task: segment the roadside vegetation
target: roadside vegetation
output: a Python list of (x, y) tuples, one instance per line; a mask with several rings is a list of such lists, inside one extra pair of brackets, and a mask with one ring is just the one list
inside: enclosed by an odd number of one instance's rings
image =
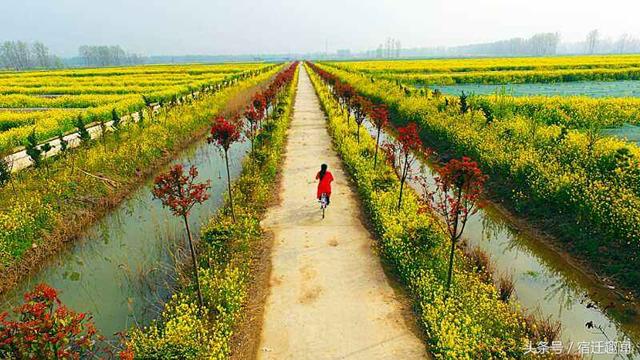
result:
[[(243, 307), (247, 299), (252, 266), (256, 254), (263, 245), (264, 235), (260, 226), (260, 220), (273, 197), (277, 174), (284, 150), (286, 135), (292, 113), (298, 75), (298, 63), (293, 63), (276, 77), (271, 86), (253, 98), (256, 99), (267, 94), (271, 101), (271, 112), (267, 116), (267, 108), (257, 110), (252, 103), (246, 110), (262, 112), (261, 125), (258, 129), (253, 149), (244, 161), (241, 176), (235, 180), (232, 187), (235, 191), (229, 193), (225, 200), (226, 204), (201, 232), (196, 262), (200, 280), (187, 269), (173, 297), (165, 306), (162, 317), (148, 327), (131, 330), (127, 335), (126, 348), (121, 355), (133, 359), (164, 359), (169, 358), (192, 359), (217, 359), (226, 358), (231, 350), (230, 340), (239, 321), (243, 315)], [(237, 114), (229, 125), (242, 129), (251, 123)], [(200, 292), (203, 306), (199, 306)], [(220, 127), (220, 119), (214, 126)], [(232, 200), (234, 205), (232, 213), (231, 207)]]
[[(587, 109), (582, 114), (560, 103), (555, 106), (552, 99), (545, 105), (523, 99), (508, 100), (495, 107), (463, 94), (459, 97), (445, 96), (436, 91), (412, 92), (395, 82), (382, 79), (375, 79), (328, 65), (318, 65), (319, 68), (332, 74), (353, 87), (357, 93), (375, 102), (386, 104), (390, 111), (391, 123), (397, 126), (417, 123), (423, 141), (447, 157), (469, 156), (478, 162), (483, 172), (489, 175), (489, 194), (507, 203), (509, 207), (558, 237), (565, 248), (591, 264), (594, 270), (639, 293), (640, 236), (640, 149), (637, 145), (617, 138), (604, 136), (600, 131), (604, 125), (596, 122), (605, 116), (607, 107), (603, 107), (600, 117), (592, 117), (586, 114), (598, 112), (585, 101), (576, 109)], [(555, 113), (560, 120), (553, 120), (553, 115), (546, 119), (540, 113), (552, 114), (560, 107), (568, 113)], [(526, 113), (533, 109), (531, 117)]]
[[(410, 135), (411, 127), (398, 132), (407, 139), (399, 140), (400, 154), (404, 156), (399, 159), (389, 151), (379, 154), (380, 159), (374, 163), (376, 139), (369, 136), (358, 136), (356, 126), (347, 122), (348, 110), (342, 108), (337, 99), (341, 95), (335, 90), (348, 85), (333, 75), (307, 63), (311, 78), (328, 118), (329, 131), (334, 140), (334, 146), (342, 158), (356, 186), (377, 238), (382, 256), (390, 263), (413, 297), (421, 326), (424, 330), (429, 351), (439, 358), (523, 358), (528, 340), (551, 344), (559, 334), (548, 334), (540, 331), (543, 322), (523, 312), (517, 303), (506, 296), (500, 296), (499, 283), (494, 283), (487, 267), (477, 267), (472, 257), (465, 255), (459, 248), (451, 246), (452, 241), (441, 226), (433, 210), (410, 188), (402, 189), (402, 171), (397, 173), (397, 166), (407, 162), (406, 152), (417, 150), (415, 137)], [(450, 263), (453, 271), (449, 277)], [(451, 258), (450, 249), (454, 250)]]

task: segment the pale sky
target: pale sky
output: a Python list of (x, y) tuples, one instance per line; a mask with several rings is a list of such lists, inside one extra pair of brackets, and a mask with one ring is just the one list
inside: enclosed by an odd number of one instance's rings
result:
[(603, 35), (616, 38), (624, 32), (640, 37), (640, 0), (389, 0), (100, 0), (0, 0), (0, 41), (9, 40), (42, 41), (57, 55), (74, 56), (79, 45), (121, 45), (125, 50), (145, 55), (297, 53), (324, 51), (326, 40), (329, 51), (346, 48), (356, 51), (375, 48), (388, 37), (398, 38), (404, 47), (450, 46), (498, 40), (521, 36), (527, 37), (537, 32), (559, 32), (563, 41), (581, 41), (591, 29), (598, 28)]

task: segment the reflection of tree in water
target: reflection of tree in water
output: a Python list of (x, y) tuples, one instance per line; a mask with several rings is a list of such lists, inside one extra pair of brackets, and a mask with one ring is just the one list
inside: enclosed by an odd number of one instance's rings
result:
[(517, 228), (507, 219), (491, 211), (488, 207), (481, 213), (483, 232), (483, 239), (499, 239), (504, 240), (504, 246), (503, 253), (512, 252), (514, 258), (521, 252), (528, 255), (531, 259), (530, 262), (539, 264), (544, 270), (541, 275), (547, 278), (556, 280), (556, 282), (562, 283), (558, 286), (566, 286), (572, 288), (578, 288), (578, 283), (572, 278), (566, 276), (566, 271), (571, 269), (565, 269), (562, 263), (558, 263), (553, 259), (547, 258), (543, 252), (537, 250), (534, 243), (536, 240), (528, 238), (527, 236), (520, 234)]
[[(588, 298), (585, 292), (580, 291), (568, 281), (552, 281), (545, 289), (544, 301), (551, 302), (554, 298), (559, 306), (559, 315), (561, 315), (563, 310), (569, 311), (578, 303), (584, 303)], [(549, 279), (553, 279), (550, 276)]]
[[(485, 240), (490, 241), (494, 239), (508, 239), (513, 236), (503, 236), (504, 233), (509, 232), (509, 228), (506, 222), (501, 221), (494, 219), (490, 216), (488, 216), (486, 212), (480, 211), (477, 216), (479, 216), (482, 227), (482, 239)], [(509, 248), (512, 248), (511, 241), (509, 241)]]
[[(603, 326), (592, 321), (588, 321), (585, 325), (587, 332), (597, 335), (601, 335), (604, 341), (611, 341), (615, 342), (617, 346), (622, 346), (619, 344), (625, 343), (629, 344), (629, 348), (624, 350), (620, 348), (616, 348), (618, 353), (614, 355), (613, 359), (637, 359), (640, 354), (640, 345), (633, 342), (631, 338), (624, 333), (620, 331), (616, 331), (616, 335), (613, 339), (608, 335)], [(625, 352), (630, 351), (627, 353)]]
[(128, 309), (129, 314), (137, 325), (147, 325), (150, 320), (155, 318), (161, 313), (164, 304), (170, 296), (177, 283), (178, 271), (178, 266), (186, 257), (183, 251), (184, 245), (182, 239), (174, 237), (177, 234), (168, 234), (169, 238), (164, 238), (161, 233), (156, 233), (157, 241), (153, 242), (154, 249), (146, 249), (150, 252), (156, 252), (160, 256), (152, 256), (146, 259), (138, 259), (133, 268), (128, 264), (119, 264), (120, 276), (114, 276), (123, 294), (128, 294), (127, 298), (122, 300)]

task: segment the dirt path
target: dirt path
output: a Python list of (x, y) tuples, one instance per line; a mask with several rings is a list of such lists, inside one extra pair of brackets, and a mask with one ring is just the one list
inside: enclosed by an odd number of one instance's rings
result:
[[(416, 333), (409, 309), (392, 287), (383, 270), (378, 257), (373, 251), (373, 238), (360, 219), (360, 209), (353, 189), (349, 187), (341, 162), (331, 146), (331, 140), (326, 130), (326, 123), (316, 95), (305, 71), (301, 69), (293, 119), (282, 176), (282, 202), (271, 209), (262, 225), (274, 232), (270, 292), (266, 304), (260, 343), (257, 358), (265, 359), (426, 359), (425, 347)], [(322, 220), (319, 208), (314, 198), (316, 186), (314, 177), (322, 162), (328, 164), (336, 180), (333, 186), (332, 203), (328, 209), (326, 219)]]

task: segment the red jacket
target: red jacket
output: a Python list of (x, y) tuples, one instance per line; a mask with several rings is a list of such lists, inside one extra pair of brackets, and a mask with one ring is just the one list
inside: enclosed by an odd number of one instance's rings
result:
[(320, 199), (322, 194), (322, 193), (326, 193), (329, 197), (331, 194), (331, 183), (334, 179), (330, 171), (326, 171), (326, 172), (322, 179), (321, 180), (320, 177), (320, 172), (317, 173), (316, 178), (316, 179), (320, 179), (318, 186), (317, 193), (317, 198)]

